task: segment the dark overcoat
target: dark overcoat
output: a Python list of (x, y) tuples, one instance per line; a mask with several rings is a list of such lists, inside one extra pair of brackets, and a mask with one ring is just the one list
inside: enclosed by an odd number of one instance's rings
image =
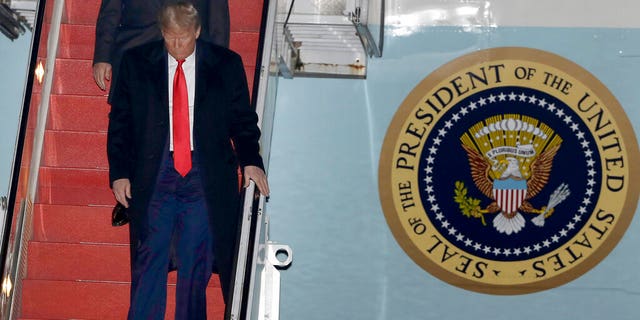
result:
[[(193, 132), (194, 138), (194, 155), (198, 157), (214, 240), (215, 259), (224, 295), (228, 297), (235, 252), (239, 219), (239, 196), (237, 168), (249, 165), (264, 167), (259, 152), (259, 140), (260, 132), (257, 126), (258, 117), (250, 105), (246, 77), (240, 56), (228, 49), (198, 40), (196, 46), (196, 79)], [(120, 178), (128, 178), (131, 183), (132, 198), (130, 204), (132, 247), (138, 238), (149, 232), (147, 224), (147, 209), (157, 178), (162, 157), (168, 147), (169, 126), (167, 53), (163, 41), (157, 41), (127, 51), (123, 57), (120, 80), (116, 83), (109, 120), (107, 147), (110, 183)]]

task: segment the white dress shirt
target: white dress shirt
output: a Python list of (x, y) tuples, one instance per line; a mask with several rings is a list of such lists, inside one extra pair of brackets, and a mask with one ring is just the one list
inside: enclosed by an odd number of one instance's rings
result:
[[(190, 142), (191, 150), (193, 150), (193, 133), (194, 111), (195, 85), (195, 49), (192, 54), (186, 58), (182, 66), (186, 81), (187, 86), (188, 96), (190, 131)], [(177, 60), (168, 54), (168, 70), (169, 114), (170, 144), (170, 150), (173, 151), (173, 81), (178, 64)]]

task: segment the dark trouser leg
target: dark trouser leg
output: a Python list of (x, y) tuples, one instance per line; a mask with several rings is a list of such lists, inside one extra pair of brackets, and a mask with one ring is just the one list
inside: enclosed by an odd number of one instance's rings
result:
[[(132, 239), (131, 247), (134, 252), (131, 263), (132, 275), (130, 306), (128, 320), (164, 320), (166, 305), (167, 277), (169, 266), (170, 249), (180, 204), (176, 196), (175, 190), (180, 177), (173, 168), (171, 157), (167, 151), (164, 156), (154, 190), (148, 206), (146, 216), (142, 217), (132, 217), (130, 228), (135, 231), (136, 239)], [(132, 195), (135, 201), (135, 191)]]
[(187, 176), (181, 180), (176, 191), (176, 195), (181, 204), (175, 229), (176, 235), (176, 256), (177, 268), (176, 307), (175, 320), (206, 320), (206, 289), (212, 273), (213, 258), (212, 253), (212, 234), (210, 229), (209, 216), (199, 173), (199, 166), (194, 156), (191, 170)]
[(169, 259), (169, 249), (175, 223), (176, 202), (175, 197), (169, 194), (159, 194), (154, 196), (149, 207), (149, 232), (135, 244), (136, 258), (132, 263), (131, 301), (128, 319), (133, 320), (164, 319), (166, 304), (167, 276)]
[(188, 320), (206, 319), (206, 289), (212, 273), (211, 242), (211, 236), (205, 202), (202, 200), (190, 205), (191, 209), (181, 214), (176, 227), (178, 233), (177, 250), (177, 262), (178, 266), (176, 296), (176, 314), (175, 319)]

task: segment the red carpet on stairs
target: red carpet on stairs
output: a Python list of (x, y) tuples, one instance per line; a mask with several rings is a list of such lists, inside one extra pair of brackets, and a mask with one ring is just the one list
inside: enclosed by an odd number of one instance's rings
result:
[[(34, 212), (33, 237), (28, 245), (27, 272), (23, 284), (21, 319), (125, 319), (128, 306), (129, 284), (128, 227), (110, 227), (110, 212), (115, 200), (108, 187), (107, 163), (105, 146), (109, 107), (104, 92), (98, 89), (92, 78), (92, 61), (95, 26), (100, 0), (66, 0), (60, 37), (60, 44), (55, 69), (55, 74)], [(262, 0), (229, 0), (231, 19), (231, 48), (243, 56), (250, 88), (253, 84), (262, 8)], [(208, 295), (209, 305), (208, 311), (209, 319), (222, 319), (224, 308), (220, 292), (218, 278), (214, 275), (209, 285)], [(167, 319), (173, 319), (175, 285), (175, 273), (170, 273)], [(39, 93), (35, 93), (33, 101), (39, 101)], [(46, 57), (46, 49), (42, 49), (40, 55)]]

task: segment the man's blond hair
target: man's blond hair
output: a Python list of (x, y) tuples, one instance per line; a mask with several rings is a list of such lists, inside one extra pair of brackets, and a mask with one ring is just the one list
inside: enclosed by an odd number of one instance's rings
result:
[(190, 28), (199, 29), (201, 25), (200, 17), (198, 11), (192, 3), (188, 1), (170, 1), (164, 5), (158, 16), (158, 21), (161, 29), (164, 30), (176, 26), (182, 29)]

